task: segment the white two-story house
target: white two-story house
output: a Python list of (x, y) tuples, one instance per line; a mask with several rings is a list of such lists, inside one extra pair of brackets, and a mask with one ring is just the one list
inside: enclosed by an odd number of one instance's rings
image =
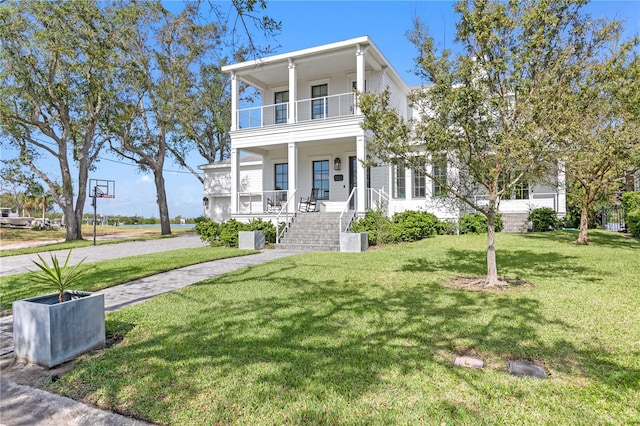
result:
[[(432, 202), (438, 190), (430, 180), (416, 171), (392, 166), (365, 168), (361, 162), (367, 157), (367, 132), (360, 127), (363, 117), (357, 108), (356, 91), (380, 92), (388, 88), (392, 95), (392, 105), (407, 120), (412, 113), (408, 100), (410, 89), (370, 38), (364, 36), (352, 39), (226, 66), (222, 69), (231, 75), (232, 119), (230, 132), (231, 140), (231, 158), (223, 162), (201, 166), (205, 174), (204, 201), (205, 215), (219, 222), (234, 217), (238, 219), (265, 218), (282, 221), (286, 212), (291, 214), (300, 210), (300, 201), (314, 195), (318, 198), (312, 210), (340, 213), (349, 217), (361, 215), (382, 200), (389, 214), (410, 209), (431, 211), (441, 219), (457, 219), (462, 212), (449, 210)], [(563, 215), (565, 211), (565, 191), (551, 188), (525, 186), (515, 190), (512, 199), (501, 201), (502, 212), (525, 214), (535, 207), (551, 207)], [(240, 85), (250, 85), (262, 95), (258, 105), (243, 105), (240, 96)], [(560, 172), (557, 180), (564, 178)]]

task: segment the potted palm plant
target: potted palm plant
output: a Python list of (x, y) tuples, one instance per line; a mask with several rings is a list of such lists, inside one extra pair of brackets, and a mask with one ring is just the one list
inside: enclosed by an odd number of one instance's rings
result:
[(58, 292), (13, 302), (14, 348), (16, 358), (41, 365), (50, 368), (72, 359), (90, 350), (104, 346), (105, 342), (104, 295), (100, 294), (68, 289), (82, 278), (82, 272), (79, 266), (84, 260), (73, 266), (68, 266), (71, 255), (70, 250), (62, 267), (55, 254), (51, 254), (51, 265), (38, 255), (40, 262), (33, 261), (39, 269), (34, 276), (35, 280), (48, 283), (55, 287)]

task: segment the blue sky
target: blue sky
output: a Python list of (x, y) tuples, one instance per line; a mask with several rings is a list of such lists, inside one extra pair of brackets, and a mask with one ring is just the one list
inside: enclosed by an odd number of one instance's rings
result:
[[(282, 32), (276, 39), (267, 42), (281, 46), (275, 52), (282, 53), (366, 35), (370, 36), (396, 70), (409, 85), (419, 84), (420, 80), (413, 74), (413, 60), (416, 55), (415, 47), (407, 40), (406, 33), (412, 26), (413, 19), (417, 16), (428, 25), (437, 42), (452, 49), (456, 17), (453, 11), (453, 2), (424, 0), (420, 1), (293, 1), (269, 0), (266, 14), (282, 22)], [(141, 215), (145, 217), (158, 217), (155, 187), (152, 176), (138, 173), (135, 166), (113, 161), (113, 157), (104, 154), (95, 172), (90, 173), (90, 178), (116, 180), (116, 197), (112, 199), (102, 199), (98, 201), (97, 213), (104, 215)], [(168, 161), (165, 165), (165, 177), (170, 216), (196, 217), (202, 214), (202, 185), (194, 176)], [(626, 37), (640, 33), (640, 0), (614, 1), (593, 1), (586, 9), (594, 17), (603, 16), (625, 20)], [(203, 163), (202, 158), (195, 156), (190, 162), (193, 167)], [(172, 8), (179, 7), (179, 1), (173, 1)], [(84, 211), (93, 211), (88, 202)]]

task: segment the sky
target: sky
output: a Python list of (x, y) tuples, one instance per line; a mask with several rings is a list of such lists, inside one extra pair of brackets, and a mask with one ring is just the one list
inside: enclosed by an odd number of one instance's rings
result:
[[(425, 0), (417, 1), (342, 1), (268, 0), (266, 14), (282, 23), (282, 31), (276, 38), (265, 42), (279, 46), (274, 53), (283, 53), (362, 36), (369, 36), (408, 85), (418, 85), (422, 81), (413, 73), (414, 61), (417, 53), (414, 46), (408, 41), (406, 34), (417, 16), (428, 25), (431, 33), (442, 47), (453, 49), (456, 16), (453, 12), (453, 2)], [(159, 216), (156, 200), (156, 193), (153, 176), (139, 173), (134, 165), (129, 164), (103, 153), (95, 171), (89, 174), (92, 179), (115, 180), (115, 199), (98, 199), (97, 214), (105, 216), (117, 215), (155, 217)], [(170, 217), (196, 217), (203, 214), (202, 200), (203, 194), (202, 184), (196, 177), (167, 160), (164, 173)], [(613, 1), (599, 0), (591, 3), (584, 9), (595, 18), (601, 16), (625, 20), (625, 39), (640, 33), (640, 0)], [(189, 163), (195, 167), (205, 162), (200, 156), (194, 156)], [(167, 2), (171, 9), (180, 8), (180, 1)], [(86, 214), (93, 211), (89, 201), (85, 207)]]

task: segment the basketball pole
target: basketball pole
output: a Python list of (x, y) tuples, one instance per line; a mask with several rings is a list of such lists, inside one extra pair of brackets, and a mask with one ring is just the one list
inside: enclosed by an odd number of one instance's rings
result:
[(93, 246), (96, 246), (96, 235), (97, 215), (97, 191), (98, 189), (97, 184), (94, 188), (93, 201), (94, 212), (93, 233)]

